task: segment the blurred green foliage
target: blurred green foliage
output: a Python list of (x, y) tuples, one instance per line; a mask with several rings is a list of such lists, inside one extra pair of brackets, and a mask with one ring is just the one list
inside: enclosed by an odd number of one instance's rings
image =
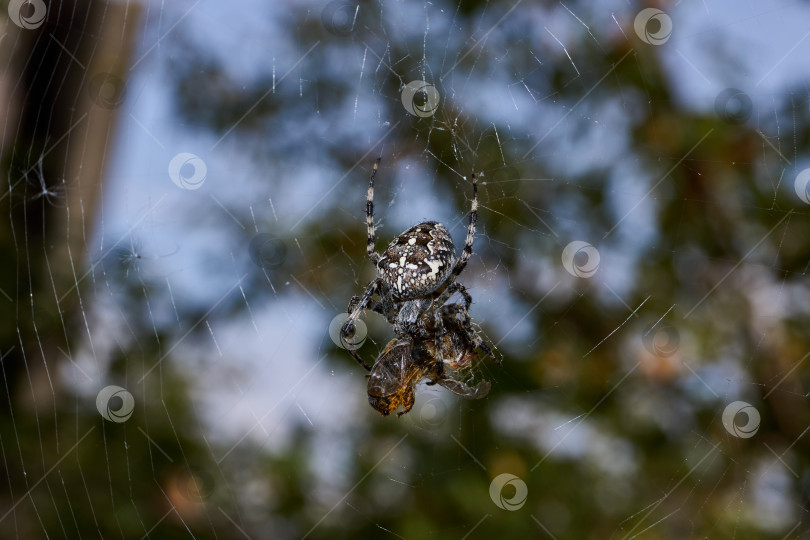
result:
[[(48, 267), (70, 261), (46, 261), (47, 246), (64, 238), (61, 230), (39, 231), (52, 209), (33, 189), (11, 189), (0, 205), (9, 222), (0, 231), (0, 289), (14, 291), (12, 303), (0, 298), (4, 384), (0, 420), (2, 537), (135, 538), (295, 538), (391, 538), (526, 538), (782, 538), (794, 525), (769, 530), (757, 522), (755, 478), (762, 463), (792, 447), (787, 493), (802, 533), (810, 494), (810, 438), (800, 436), (810, 422), (805, 389), (809, 381), (802, 361), (810, 345), (806, 311), (761, 312), (753, 291), (767, 285), (788, 295), (807, 290), (806, 269), (810, 254), (810, 221), (791, 193), (765, 180), (793, 174), (771, 146), (786, 140), (799, 151), (810, 144), (807, 91), (799, 89), (777, 97), (776, 119), (786, 117), (777, 140), (767, 118), (758, 129), (681, 105), (656, 48), (618, 35), (595, 43), (584, 28), (568, 38), (580, 75), (576, 77), (565, 54), (544, 50), (539, 66), (525, 36), (539, 31), (520, 17), (534, 9), (553, 14), (564, 8), (551, 2), (520, 8), (481, 46), (474, 45), (512, 2), (463, 2), (443, 6), (453, 11), (453, 33), (472, 37), (457, 48), (431, 33), (430, 44), (449, 54), (444, 65), (423, 65), (422, 34), (400, 35), (386, 11), (362, 1), (356, 31), (342, 37), (326, 31), (316, 11), (290, 5), (286, 14), (299, 53), (322, 42), (306, 62), (307, 84), (282, 84), (267, 98), (273, 79), (240, 80), (181, 27), (168, 38), (173, 51), (166, 70), (182, 122), (218, 137), (233, 125), (247, 157), (275, 171), (295, 143), (303, 160), (318, 157), (347, 172), (389, 126), (370, 126), (368, 139), (331, 136), (358, 91), (354, 70), (334, 69), (333, 60), (377, 56), (393, 67), (368, 68), (363, 98), (377, 100), (381, 118), (400, 120), (385, 145), (383, 172), (390, 175), (400, 161), (416, 158), (435, 173), (434, 188), (459, 217), (468, 209), (466, 185), (453, 171), (483, 170), (481, 225), (471, 274), (502, 267), (509, 279), (508, 303), (526, 307), (532, 340), (503, 345), (504, 370), (484, 367), (494, 389), (484, 401), (455, 403), (439, 427), (431, 429), (366, 411), (367, 429), (350, 434), (352, 462), (320, 465), (338, 470), (352, 491), (336, 493), (326, 505), (313, 459), (322, 438), (300, 425), (287, 448), (270, 452), (245, 441), (220, 465), (228, 445), (206, 440), (204, 424), (190, 405), (186, 375), (166, 362), (135, 391), (137, 422), (103, 422), (90, 396), (78, 396), (60, 384), (58, 346), (76, 348), (87, 333), (78, 296), (54, 310)], [(277, 231), (289, 245), (301, 244), (272, 278), (293, 275), (331, 305), (343, 306), (370, 278), (362, 213), (369, 159), (352, 172), (341, 195), (357, 212), (327, 202), (295, 231)], [(122, 380), (135, 381), (167, 354), (177, 330), (153, 327), (148, 301), (164, 289), (121, 262), (126, 253), (114, 252), (79, 289), (87, 295), (98, 282), (113, 282), (133, 327), (110, 369)], [(495, 125), (502, 138), (452, 97), (455, 89), (478, 82), (486, 72), (502, 88), (522, 78), (536, 85), (540, 102), (582, 130), (559, 129), (523, 159), (543, 133), (517, 133), (507, 125)], [(542, 268), (559, 268), (561, 249), (578, 234), (595, 242), (604, 256), (627, 261), (626, 290), (619, 301), (596, 280), (570, 279), (555, 295), (538, 285)], [(575, 163), (589, 152), (587, 113), (609, 105), (627, 109), (625, 157), (643, 174), (622, 184), (620, 162), (584, 168)], [(756, 438), (736, 439), (723, 430), (720, 415), (735, 393), (708, 395), (695, 376), (727, 361), (739, 366), (744, 393), (763, 416)], [(434, 81), (457, 59), (456, 72), (439, 86), (444, 100), (435, 118), (407, 117), (398, 98), (403, 81), (421, 78), (429, 67)], [(643, 327), (665, 314), (683, 342), (675, 356), (649, 354), (640, 344)], [(491, 480), (500, 473), (513, 473), (529, 486), (525, 506), (514, 512), (498, 509), (488, 495)], [(647, 244), (616, 222), (646, 192), (656, 202)], [(545, 410), (561, 414), (561, 424), (571, 419), (577, 450), (548, 451), (548, 423), (534, 424)], [(244, 282), (247, 298), (273, 302), (265, 275), (256, 269)], [(329, 344), (328, 361), (332, 370), (355, 370), (360, 393), (365, 383), (346, 352)], [(10, 179), (41, 152), (16, 152), (3, 160)], [(179, 304), (186, 329), (208, 309)], [(386, 328), (368, 316), (375, 344), (385, 343)], [(629, 461), (629, 469), (611, 474), (608, 455)], [(272, 494), (268, 507), (252, 503), (252, 488)], [(381, 183), (378, 194), (383, 209), (396, 190)], [(225, 302), (221, 317), (238, 315), (242, 304)], [(566, 151), (576, 173), (568, 172), (555, 152)], [(17, 145), (44, 147), (45, 139), (19, 140)], [(494, 342), (493, 321), (478, 320)], [(324, 124), (318, 137), (307, 131), (315, 120)], [(231, 211), (247, 217), (247, 205)], [(575, 13), (586, 3), (568, 2)]]

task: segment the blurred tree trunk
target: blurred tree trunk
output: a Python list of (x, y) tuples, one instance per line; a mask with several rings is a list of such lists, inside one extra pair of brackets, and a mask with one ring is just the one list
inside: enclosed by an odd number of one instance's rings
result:
[(0, 341), (5, 389), (13, 395), (0, 401), (4, 410), (25, 403), (51, 408), (55, 393), (54, 369), (71, 349), (70, 336), (78, 329), (69, 327), (70, 313), (81, 308), (79, 291), (87, 266), (102, 188), (102, 177), (112, 155), (114, 128), (122, 104), (140, 8), (137, 4), (73, 0), (48, 4), (44, 23), (37, 28), (25, 29), (6, 18), (0, 51), (0, 96), (6, 105), (0, 113), (0, 144), (7, 181), (0, 203), (7, 220), (0, 230), (0, 248), (4, 263), (0, 272), (0, 316), (3, 320)]

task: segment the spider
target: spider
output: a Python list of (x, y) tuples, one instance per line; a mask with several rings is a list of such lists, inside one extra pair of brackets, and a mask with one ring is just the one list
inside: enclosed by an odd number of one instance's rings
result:
[[(414, 387), (426, 376), (432, 379), (428, 384), (438, 384), (467, 399), (480, 399), (488, 394), (491, 384), (483, 380), (472, 388), (459, 379), (464, 370), (469, 367), (476, 345), (467, 328), (471, 323), (464, 307), (456, 304), (442, 306), (440, 313), (444, 333), (434, 332), (433, 338), (406, 336), (394, 338), (387, 345), (374, 364), (368, 377), (368, 398), (370, 405), (385, 417), (401, 406), (400, 416), (410, 411), (415, 401)], [(492, 356), (491, 348), (480, 342), (477, 346)], [(447, 377), (447, 371), (451, 371), (453, 375)], [(429, 328), (429, 333), (436, 328)]]
[[(369, 183), (366, 208), (367, 252), (377, 271), (377, 277), (369, 283), (361, 297), (355, 296), (350, 300), (347, 319), (340, 331), (349, 343), (355, 330), (354, 321), (358, 320), (366, 307), (382, 315), (392, 325), (396, 336), (370, 367), (352, 347), (347, 347), (353, 358), (370, 373), (369, 400), (374, 407), (385, 415), (400, 405), (406, 406), (406, 413), (413, 404), (413, 386), (424, 376), (430, 376), (430, 384), (440, 383), (467, 397), (484, 397), (489, 387), (480, 396), (444, 373), (445, 363), (459, 365), (465, 363), (448, 357), (462, 354), (468, 359), (476, 349), (480, 349), (500, 365), (498, 358), (473, 328), (468, 313), (472, 299), (464, 286), (456, 282), (471, 256), (478, 208), (476, 174), (472, 175), (473, 196), (465, 245), (459, 258), (455, 259), (455, 248), (448, 230), (438, 222), (428, 221), (417, 224), (396, 237), (381, 255), (375, 252), (375, 235), (373, 213), (374, 180), (380, 163), (378, 158), (374, 164)], [(464, 298), (464, 305), (446, 303), (456, 291)], [(390, 395), (388, 390), (401, 386), (400, 391)], [(372, 302), (374, 294), (379, 295), (380, 301)], [(383, 380), (387, 377), (393, 385), (389, 387)], [(400, 365), (398, 373), (394, 367), (398, 361)]]

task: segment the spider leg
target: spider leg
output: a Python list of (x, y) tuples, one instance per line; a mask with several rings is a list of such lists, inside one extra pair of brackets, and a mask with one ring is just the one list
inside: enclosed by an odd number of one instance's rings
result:
[[(374, 279), (367, 287), (362, 297), (355, 296), (351, 299), (347, 310), (348, 316), (341, 329), (341, 335), (344, 340), (352, 336), (355, 329), (354, 321), (358, 320), (363, 311), (370, 303), (373, 294), (379, 290), (380, 283), (379, 279)], [(359, 357), (355, 349), (347, 346), (346, 348), (355, 360), (369, 372), (372, 368)]]
[(370, 372), (372, 368), (373, 367), (369, 365), (357, 354), (356, 350), (352, 349), (347, 349), (350, 354), (358, 363), (359, 364), (368, 371)]
[(472, 323), (466, 308), (457, 304), (452, 304), (441, 307), (443, 315), (449, 316), (458, 321), (458, 315), (461, 314), (461, 320), (459, 326), (459, 330), (463, 332), (467, 340), (476, 348), (481, 350), (495, 362), (498, 366), (502, 366), (501, 360), (495, 355), (491, 346), (483, 340), (477, 332), (472, 327)]
[(443, 306), (455, 292), (459, 292), (464, 299), (465, 303), (465, 309), (469, 311), (472, 301), (472, 299), (465, 286), (457, 282), (453, 282), (448, 286), (445, 289), (435, 301), (435, 305), (439, 306)]
[(367, 233), (367, 251), (370, 261), (376, 266), (381, 256), (375, 252), (375, 236), (373, 199), (374, 193), (374, 181), (381, 158), (378, 158), (375, 162), (371, 173), (367, 195), (366, 215)]
[[(384, 316), (386, 315), (380, 302), (375, 302), (367, 307), (373, 311)], [(360, 296), (355, 295), (351, 298), (347, 312), (347, 313), (351, 313), (360, 302)]]
[(486, 354), (500, 367), (502, 367), (502, 363), (500, 359), (494, 353), (492, 349), (477, 333), (473, 333), (473, 344), (480, 349)]
[(453, 270), (447, 279), (447, 283), (452, 284), (464, 269), (472, 254), (474, 237), (476, 230), (476, 225), (478, 208), (477, 187), (477, 177), (474, 172), (471, 176), (473, 191), (473, 198), (471, 204), (470, 218), (464, 247), (461, 255), (454, 266)]
[(445, 332), (442, 313), (440, 311), (436, 311), (434, 315), (435, 324), (434, 337), (436, 371), (435, 376), (428, 384), (432, 385), (441, 381), (444, 377), (444, 363), (442, 342)]
[(363, 310), (364, 309), (369, 306), (372, 296), (379, 290), (380, 284), (379, 278), (375, 278), (367, 287), (362, 297), (359, 298), (355, 296), (351, 298), (347, 311), (349, 315), (341, 330), (346, 334), (347, 327), (353, 326), (353, 322), (359, 318)]

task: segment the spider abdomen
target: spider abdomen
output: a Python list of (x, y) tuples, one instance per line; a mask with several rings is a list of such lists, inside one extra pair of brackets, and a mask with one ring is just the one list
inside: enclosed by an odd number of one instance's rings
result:
[(441, 286), (451, 271), (455, 261), (455, 249), (450, 234), (442, 224), (434, 221), (429, 221), (418, 224), (404, 232), (392, 241), (382, 255), (377, 265), (379, 277), (389, 285), (394, 296), (399, 299), (407, 299), (416, 298), (431, 293)]

